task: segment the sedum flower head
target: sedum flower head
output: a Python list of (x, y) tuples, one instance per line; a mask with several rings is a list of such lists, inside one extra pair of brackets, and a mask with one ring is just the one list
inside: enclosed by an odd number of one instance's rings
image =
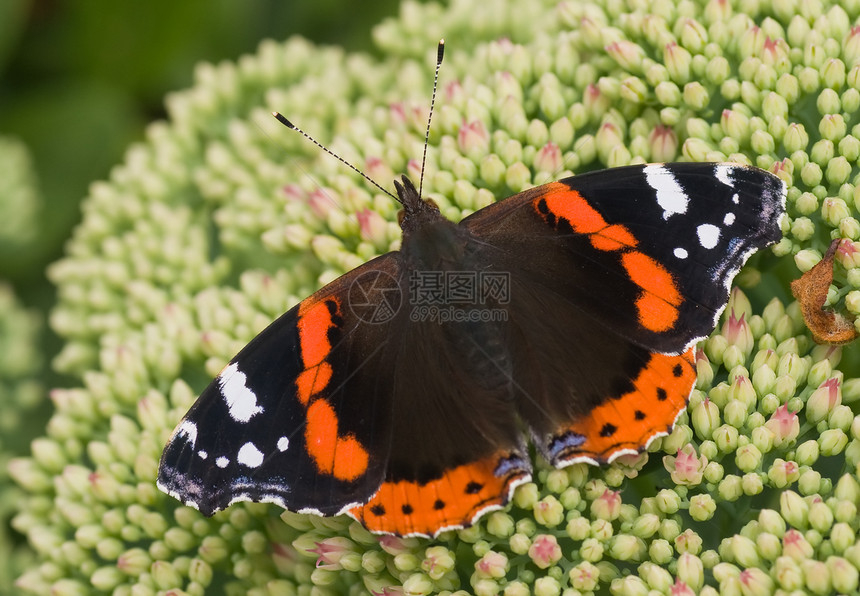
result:
[[(39, 230), (38, 218), (41, 201), (36, 185), (34, 168), (31, 157), (25, 145), (14, 137), (0, 136), (0, 254), (9, 255), (17, 254), (37, 237)], [(4, 263), (4, 268), (13, 266), (13, 258)]]
[[(154, 124), (106, 181), (93, 184), (81, 224), (49, 274), (60, 296), (50, 323), (65, 344), (52, 365), (75, 382), (50, 394), (56, 410), (27, 456), (12, 460), (7, 470), (27, 498), (17, 499), (13, 527), (26, 537), (33, 560), (15, 581), (22, 593), (198, 593), (554, 594), (579, 592), (749, 594), (857, 589), (860, 440), (858, 364), (854, 349), (813, 345), (796, 302), (785, 302), (787, 282), (819, 261), (832, 237), (860, 241), (859, 132), (853, 115), (860, 104), (860, 66), (854, 24), (860, 17), (860, 1), (789, 4), (703, 1), (626, 4), (606, 0), (539, 2), (465, 0), (449, 7), (409, 2), (373, 31), (380, 59), (312, 45), (305, 41), (267, 42), (238, 62), (198, 66), (193, 88), (167, 97), (168, 122)], [(783, 240), (755, 257), (736, 280), (748, 293), (736, 291), (715, 332), (697, 350), (698, 383), (686, 415), (645, 453), (600, 468), (579, 464), (551, 472), (539, 460), (534, 482), (519, 487), (508, 510), (487, 515), (473, 528), (445, 533), (436, 540), (374, 536), (348, 518), (319, 518), (243, 502), (208, 519), (155, 490), (154, 481), (161, 449), (176, 422), (222, 365), (270, 321), (321, 285), (400, 243), (395, 204), (352, 172), (270, 119), (270, 110), (280, 111), (385, 186), (397, 172), (418, 179), (435, 44), (443, 34), (448, 43), (423, 187), (453, 221), (512, 193), (573, 172), (663, 159), (736, 161), (770, 169), (789, 185)], [(827, 305), (859, 315), (860, 268), (847, 247), (839, 256)]]

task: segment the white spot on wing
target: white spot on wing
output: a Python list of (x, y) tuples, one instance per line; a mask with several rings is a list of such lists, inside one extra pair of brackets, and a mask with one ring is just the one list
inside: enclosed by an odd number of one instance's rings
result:
[(208, 455), (207, 451), (203, 450), (199, 450), (198, 453), (197, 453), (200, 458), (204, 460), (207, 459)]
[(175, 435), (176, 437), (185, 436), (188, 443), (191, 443), (192, 449), (195, 446), (197, 437), (197, 427), (195, 423), (188, 420), (183, 420), (177, 429)]
[(716, 164), (714, 173), (716, 178), (721, 182), (731, 188), (735, 187), (732, 175), (734, 168), (733, 166), (726, 164)]
[(262, 452), (251, 442), (247, 442), (238, 450), (237, 459), (238, 463), (242, 464), (248, 467), (255, 468), (262, 464), (264, 456)]
[(682, 214), (686, 212), (689, 200), (686, 194), (680, 186), (672, 173), (662, 165), (649, 165), (644, 168), (647, 183), (656, 191), (657, 201), (660, 206), (663, 210), (663, 216), (664, 220), (675, 214)]
[(735, 214), (733, 213), (727, 213), (724, 218), (723, 223), (727, 226), (731, 226), (735, 221)]
[(289, 445), (289, 441), (288, 437), (284, 436), (283, 436), (279, 438), (277, 442), (277, 446), (278, 450), (282, 452), (287, 450), (287, 449)]
[(738, 193), (735, 193), (732, 198), (732, 202), (735, 204), (739, 204), (739, 197)]
[(215, 461), (216, 465), (220, 468), (225, 468), (229, 463), (229, 459), (223, 456), (219, 456)]
[(720, 229), (711, 224), (702, 224), (697, 227), (697, 233), (701, 246), (707, 249), (711, 249), (718, 245), (720, 234)]
[(238, 422), (247, 423), (252, 416), (263, 412), (263, 408), (257, 405), (256, 395), (246, 385), (246, 375), (238, 370), (238, 365), (234, 361), (219, 374), (218, 379), (222, 395), (228, 406), (231, 418)]
[(674, 256), (680, 259), (686, 259), (688, 256), (688, 252), (685, 248), (677, 247), (679, 248), (675, 248), (673, 252)]

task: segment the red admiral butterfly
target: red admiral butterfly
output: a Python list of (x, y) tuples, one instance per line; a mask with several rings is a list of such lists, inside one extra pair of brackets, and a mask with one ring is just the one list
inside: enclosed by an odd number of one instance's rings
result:
[(160, 462), (158, 488), (209, 516), (237, 501), (274, 502), (289, 510), (324, 515), (349, 514), (372, 531), (405, 535), (430, 535), (471, 524), (486, 511), (506, 505), (515, 487), (531, 479), (532, 468), (524, 437), (524, 428), (539, 453), (557, 468), (577, 462), (602, 463), (643, 450), (653, 438), (670, 432), (695, 383), (693, 345), (712, 331), (727, 302), (731, 280), (751, 253), (780, 239), (786, 187), (778, 177), (756, 168), (733, 164), (681, 163), (629, 166), (582, 174), (525, 191), (476, 212), (455, 225), (405, 177), (395, 183), (401, 210), (402, 247), (356, 268), (299, 303), (252, 340), (203, 392), (173, 433)]

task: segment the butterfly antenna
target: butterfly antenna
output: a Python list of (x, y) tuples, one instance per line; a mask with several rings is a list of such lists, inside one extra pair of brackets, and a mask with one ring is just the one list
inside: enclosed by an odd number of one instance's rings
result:
[(440, 39), (437, 49), (437, 56), (432, 94), (430, 107), (425, 135), (425, 139), (419, 184), (419, 199), (422, 195), (424, 173), (425, 169), (431, 122), (434, 109), (439, 73), (444, 54), (444, 39)]
[(281, 123), (290, 129), (299, 133), (312, 143), (344, 164), (360, 175), (383, 192), (396, 200), (396, 201), (401, 202), (399, 198), (387, 190), (359, 169), (323, 145), (307, 133), (295, 125), (280, 113), (272, 111), (272, 115)]

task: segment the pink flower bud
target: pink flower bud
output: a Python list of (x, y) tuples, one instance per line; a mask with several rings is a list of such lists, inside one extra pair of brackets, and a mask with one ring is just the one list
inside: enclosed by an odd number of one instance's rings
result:
[(461, 152), (468, 157), (474, 154), (481, 156), (485, 154), (489, 147), (489, 134), (483, 122), (478, 119), (469, 123), (463, 122), (458, 134), (458, 146)]
[(376, 245), (380, 245), (384, 244), (387, 238), (386, 229), (387, 231), (387, 222), (377, 213), (369, 209), (364, 209), (356, 214), (358, 221), (361, 238)]
[(676, 456), (665, 456), (663, 460), (665, 468), (669, 471), (672, 479), (676, 484), (683, 485), (697, 485), (701, 483), (704, 470), (708, 462), (706, 457), (702, 456), (698, 456), (693, 445), (689, 443), (681, 449), (677, 451)]
[(553, 565), (561, 559), (562, 553), (560, 546), (558, 544), (555, 536), (542, 534), (535, 537), (529, 550), (528, 553), (533, 563), (541, 569), (546, 569)]
[(782, 405), (772, 414), (769, 420), (765, 423), (765, 427), (769, 429), (774, 435), (774, 445), (778, 446), (796, 439), (799, 433), (799, 419), (797, 415), (789, 411), (787, 405)]
[(549, 142), (539, 150), (534, 159), (534, 168), (538, 171), (553, 173), (557, 172), (563, 166), (563, 160), (561, 151), (556, 143)]

